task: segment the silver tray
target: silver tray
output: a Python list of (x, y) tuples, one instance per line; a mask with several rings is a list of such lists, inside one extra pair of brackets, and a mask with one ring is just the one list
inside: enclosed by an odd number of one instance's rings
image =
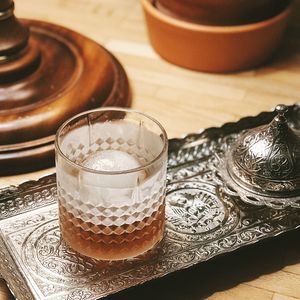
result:
[[(265, 207), (256, 207), (244, 204), (237, 196), (230, 195), (223, 187), (218, 170), (218, 157), (222, 157), (230, 145), (245, 129), (268, 123), (275, 114), (271, 112), (267, 112), (254, 117), (245, 118), (236, 123), (226, 124), (219, 128), (209, 128), (200, 133), (188, 135), (184, 138), (170, 140), (168, 179), (166, 202), (167, 225), (165, 237), (159, 247), (139, 258), (120, 262), (102, 262), (80, 256), (66, 246), (61, 239), (58, 225), (55, 174), (37, 180), (24, 183), (19, 186), (0, 190), (0, 272), (17, 299), (31, 299), (80, 300), (97, 299), (119, 291), (194, 265), (239, 248), (282, 233), (300, 227), (300, 209), (292, 208), (277, 210)], [(290, 106), (290, 121), (295, 130), (300, 130), (300, 106)]]

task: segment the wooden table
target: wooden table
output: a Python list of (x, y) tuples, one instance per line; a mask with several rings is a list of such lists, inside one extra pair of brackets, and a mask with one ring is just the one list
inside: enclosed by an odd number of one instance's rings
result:
[[(282, 47), (275, 58), (268, 64), (258, 69), (236, 74), (222, 75), (200, 73), (182, 69), (165, 62), (154, 52), (149, 44), (143, 18), (143, 14), (138, 0), (15, 0), (16, 12), (19, 17), (40, 19), (60, 24), (82, 33), (99, 42), (113, 52), (123, 64), (130, 78), (134, 96), (133, 107), (147, 113), (160, 120), (165, 127), (170, 137), (177, 137), (189, 132), (194, 132), (203, 127), (218, 126), (226, 122), (238, 120), (241, 116), (254, 115), (263, 110), (269, 110), (279, 103), (291, 104), (300, 100), (300, 0), (296, 1), (291, 23)], [(126, 299), (220, 299), (283, 300), (300, 299), (300, 231), (242, 250), (194, 268), (119, 294), (108, 298), (117, 300)], [(53, 168), (44, 171), (16, 176), (0, 178), (0, 186), (16, 184), (29, 179), (35, 179), (55, 171)], [(0, 300), (11, 299), (4, 282), (0, 280)]]

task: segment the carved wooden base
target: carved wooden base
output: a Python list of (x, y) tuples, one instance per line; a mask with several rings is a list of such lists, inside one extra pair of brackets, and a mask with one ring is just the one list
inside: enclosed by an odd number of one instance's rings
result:
[[(130, 105), (130, 92), (127, 77), (124, 70), (118, 61), (105, 49), (93, 41), (75, 32), (57, 25), (39, 21), (23, 20), (22, 22), (30, 27), (31, 33), (28, 46), (23, 56), (8, 64), (6, 68), (12, 71), (9, 73), (2, 70), (5, 75), (0, 82), (0, 174), (13, 174), (45, 167), (54, 164), (54, 149), (53, 144), (55, 131), (66, 119), (82, 111), (103, 106), (120, 106), (125, 107)], [(31, 65), (27, 68), (15, 72), (19, 67), (18, 62), (32, 56)], [(31, 73), (27, 74), (30, 68)]]

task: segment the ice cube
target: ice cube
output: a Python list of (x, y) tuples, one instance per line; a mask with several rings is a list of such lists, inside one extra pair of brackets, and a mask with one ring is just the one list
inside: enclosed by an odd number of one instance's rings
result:
[(84, 166), (94, 170), (103, 171), (123, 171), (132, 169), (140, 167), (141, 165), (133, 156), (125, 152), (117, 150), (104, 150), (99, 152), (98, 152), (91, 156), (86, 159), (84, 163)]
[[(146, 175), (145, 171), (141, 171), (133, 172), (126, 172), (119, 174), (105, 174), (89, 172), (83, 171), (81, 180), (83, 184), (90, 187), (101, 188), (107, 188), (106, 194), (110, 194), (109, 189), (119, 189), (118, 193), (121, 193), (120, 189), (130, 189), (134, 188), (138, 185), (145, 179)], [(126, 171), (136, 168), (140, 167), (141, 165), (133, 156), (125, 152), (117, 150), (105, 150), (98, 152), (86, 159), (84, 163), (84, 166), (97, 171), (104, 171), (108, 172), (119, 171)], [(109, 196), (112, 198), (112, 195)]]

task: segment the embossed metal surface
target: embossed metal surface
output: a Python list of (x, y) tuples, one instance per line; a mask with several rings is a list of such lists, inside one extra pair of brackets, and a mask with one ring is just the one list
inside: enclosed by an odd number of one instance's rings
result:
[(234, 195), (233, 190), (246, 203), (257, 205), (266, 205), (272, 208), (276, 208), (280, 209), (289, 206), (300, 208), (300, 137), (289, 125), (286, 116), (288, 109), (286, 105), (277, 105), (275, 110), (277, 114), (270, 124), (259, 126), (256, 128), (247, 130), (246, 133), (241, 135), (226, 154), (221, 157), (221, 173), (222, 179), (231, 190), (231, 194)]
[[(240, 247), (257, 242), (262, 239), (277, 235), (300, 226), (300, 215), (298, 209), (288, 208), (281, 210), (246, 205), (237, 195), (232, 195), (224, 189), (220, 180), (218, 156), (222, 156), (245, 129), (268, 123), (275, 114), (268, 112), (255, 117), (246, 118), (236, 123), (227, 124), (220, 128), (210, 128), (198, 134), (191, 134), (182, 139), (170, 140), (168, 179), (166, 202), (167, 225), (165, 238), (158, 248), (140, 258), (119, 262), (103, 262), (79, 256), (61, 240), (57, 217), (57, 207), (55, 175), (48, 176), (36, 182), (28, 182), (21, 185), (0, 191), (0, 272), (7, 281), (10, 288), (18, 299), (45, 299), (68, 300), (74, 299), (83, 300), (100, 298), (127, 288), (207, 260), (220, 254), (232, 251)], [(290, 110), (292, 126), (299, 131), (300, 109), (296, 105)]]

